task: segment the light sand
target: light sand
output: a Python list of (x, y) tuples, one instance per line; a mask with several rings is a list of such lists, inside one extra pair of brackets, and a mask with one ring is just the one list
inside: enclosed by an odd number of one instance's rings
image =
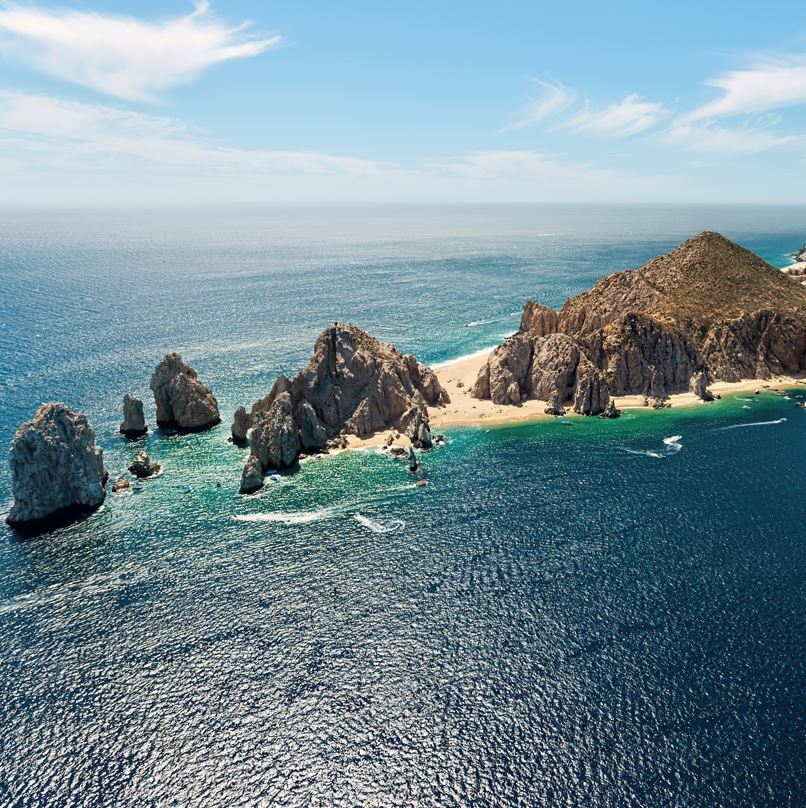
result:
[[(440, 382), (450, 395), (450, 403), (443, 407), (429, 407), (429, 416), (432, 433), (445, 428), (467, 426), (496, 426), (538, 421), (553, 418), (543, 412), (547, 402), (536, 400), (525, 401), (519, 406), (495, 404), (487, 400), (478, 400), (471, 397), (470, 393), (479, 371), (490, 355), (492, 349), (441, 365), (435, 369)], [(749, 379), (734, 383), (715, 382), (708, 387), (714, 394), (727, 395), (744, 392), (753, 392), (758, 389), (774, 389), (806, 385), (806, 377), (794, 377), (783, 376), (765, 380)], [(349, 450), (367, 449), (384, 445), (392, 438), (392, 445), (408, 447), (410, 440), (404, 436), (394, 437), (394, 432), (386, 431), (363, 439), (351, 435), (347, 436)], [(673, 408), (706, 405), (690, 392), (670, 395), (669, 402)], [(616, 405), (621, 409), (644, 408), (642, 395), (615, 397)], [(573, 418), (586, 417), (575, 414), (568, 406), (567, 416)]]

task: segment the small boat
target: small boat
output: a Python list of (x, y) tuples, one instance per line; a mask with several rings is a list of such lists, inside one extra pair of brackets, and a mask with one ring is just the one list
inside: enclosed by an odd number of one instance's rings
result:
[(428, 484), (428, 481), (426, 480), (420, 480), (415, 484), (418, 486), (424, 486)]

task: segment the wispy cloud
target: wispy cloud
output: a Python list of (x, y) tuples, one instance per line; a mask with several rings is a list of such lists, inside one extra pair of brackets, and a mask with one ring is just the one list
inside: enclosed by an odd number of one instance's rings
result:
[[(604, 138), (624, 138), (643, 132), (657, 125), (671, 114), (662, 104), (646, 100), (635, 93), (626, 94), (621, 100), (602, 107), (593, 106), (588, 100), (582, 100), (578, 92), (560, 83), (531, 79), (539, 94), (524, 108), (518, 121), (502, 128), (499, 133), (527, 127), (546, 121), (552, 121), (550, 128), (554, 130), (567, 130), (579, 134), (586, 134)], [(569, 114), (561, 118), (564, 112)]]
[(181, 17), (150, 21), (133, 17), (80, 11), (62, 8), (39, 8), (0, 1), (0, 54), (66, 81), (85, 86), (105, 94), (135, 101), (152, 100), (166, 88), (191, 81), (211, 65), (230, 60), (255, 56), (281, 44), (280, 36), (253, 37), (249, 34), (250, 23), (246, 22), (236, 26), (227, 25), (213, 14), (208, 0), (200, 0), (191, 13)]
[(73, 159), (89, 161), (101, 156), (129, 158), (172, 167), (201, 167), (207, 172), (234, 171), (313, 174), (344, 172), (354, 175), (375, 175), (396, 170), (394, 164), (315, 152), (228, 148), (208, 144), (177, 121), (169, 118), (143, 114), (108, 105), (80, 103), (53, 97), (0, 90), (0, 140), (20, 150), (36, 153), (51, 152), (58, 160)]
[(545, 178), (572, 178), (593, 181), (598, 180), (630, 177), (629, 173), (602, 168), (592, 163), (565, 163), (551, 155), (525, 150), (505, 150), (474, 153), (460, 160), (436, 164), (435, 168), (466, 177), (478, 179), (501, 178), (514, 178), (530, 180)]
[(687, 121), (696, 121), (736, 115), (760, 112), (806, 103), (806, 56), (783, 60), (770, 60), (751, 69), (736, 70), (706, 81), (707, 85), (721, 89), (724, 93), (715, 100), (699, 107), (685, 116)]
[(721, 126), (711, 121), (693, 121), (682, 119), (673, 123), (662, 137), (665, 142), (683, 147), (693, 152), (715, 152), (725, 156), (739, 156), (759, 153), (775, 148), (799, 142), (801, 138), (791, 135), (778, 135), (768, 130), (777, 123), (777, 119), (748, 120), (741, 127), (731, 128)]
[(562, 113), (576, 102), (578, 96), (577, 92), (557, 82), (544, 81), (536, 78), (529, 79), (538, 89), (538, 95), (527, 103), (522, 110), (519, 119), (515, 122), (500, 129), (501, 133), (530, 126)]
[(634, 135), (654, 127), (671, 114), (662, 104), (645, 100), (636, 94), (628, 94), (622, 100), (599, 109), (593, 107), (587, 104), (561, 125), (577, 133), (584, 133), (609, 138), (622, 138)]

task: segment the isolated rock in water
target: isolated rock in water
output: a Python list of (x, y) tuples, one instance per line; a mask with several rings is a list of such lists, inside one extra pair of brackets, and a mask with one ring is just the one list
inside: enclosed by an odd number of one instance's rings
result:
[(400, 354), (395, 348), (380, 341), (353, 325), (336, 323), (321, 334), (315, 343), (313, 355), (307, 367), (291, 379), (282, 375), (277, 378), (270, 393), (252, 406), (252, 452), (260, 459), (262, 468), (284, 468), (293, 463), (299, 453), (323, 451), (326, 447), (341, 445), (344, 434), (367, 437), (378, 432), (393, 429), (406, 435), (419, 446), (430, 448), (432, 441), (428, 420), (428, 406), (441, 406), (449, 400), (435, 373), (412, 356)]
[(733, 381), (806, 371), (806, 288), (747, 250), (714, 232), (703, 232), (667, 254), (651, 260), (639, 269), (615, 273), (600, 280), (592, 289), (566, 302), (558, 313), (533, 300), (525, 303), (519, 331), (494, 350), (479, 373), (471, 395), (500, 404), (518, 404), (527, 399), (548, 399), (549, 392), (556, 391), (564, 401), (573, 393), (575, 408), (592, 409), (605, 405), (601, 381), (593, 379), (591, 366), (599, 373), (611, 395), (644, 394), (664, 407), (670, 393), (688, 389), (693, 376), (706, 373), (706, 388), (699, 379), (695, 388), (707, 395), (707, 379)]
[(120, 432), (128, 437), (138, 437), (143, 435), (148, 431), (144, 416), (143, 405), (142, 401), (128, 393), (124, 395), (123, 404), (123, 421), (120, 426)]
[(206, 429), (220, 422), (220, 416), (216, 399), (211, 390), (199, 380), (196, 371), (184, 362), (178, 353), (174, 352), (166, 355), (156, 368), (150, 382), (150, 387), (154, 394), (157, 410), (157, 423), (166, 426), (174, 426), (187, 430), (196, 431)]
[(794, 258), (798, 262), (806, 261), (806, 243), (795, 255)]
[(600, 415), (601, 418), (605, 418), (612, 419), (620, 417), (622, 413), (620, 409), (617, 408), (614, 400), (611, 398), (604, 410)]
[(246, 442), (247, 434), (252, 425), (252, 416), (247, 412), (243, 406), (239, 406), (236, 411), (231, 429), (232, 439), (235, 444), (242, 444)]
[(112, 487), (113, 493), (117, 493), (124, 490), (128, 490), (130, 488), (130, 484), (129, 480), (124, 477), (120, 476), (114, 483)]
[(263, 487), (263, 472), (260, 461), (255, 455), (250, 455), (247, 459), (241, 477), (240, 492), (246, 494), (254, 493)]
[(161, 465), (151, 461), (149, 456), (146, 450), (142, 450), (133, 463), (129, 466), (128, 470), (139, 478), (146, 478), (155, 474), (161, 470)]
[(713, 401), (714, 397), (710, 390), (707, 389), (708, 381), (708, 377), (706, 371), (700, 371), (690, 378), (689, 391), (702, 400), (708, 402)]
[(585, 415), (597, 415), (605, 411), (610, 398), (606, 381), (597, 368), (586, 359), (578, 368), (576, 387), (574, 394), (574, 412)]
[(84, 414), (76, 414), (60, 403), (48, 403), (41, 406), (33, 419), (18, 428), (10, 448), (9, 457), (14, 503), (7, 520), (11, 524), (32, 522), (69, 512), (94, 509), (104, 501), (107, 474), (103, 465), (102, 451), (95, 443), (95, 434)]
[(276, 397), (268, 411), (258, 413), (255, 417), (250, 442), (251, 452), (259, 461), (262, 471), (270, 469), (283, 469), (292, 465), (299, 455), (301, 446), (293, 413), (293, 407), (290, 396), (286, 391)]

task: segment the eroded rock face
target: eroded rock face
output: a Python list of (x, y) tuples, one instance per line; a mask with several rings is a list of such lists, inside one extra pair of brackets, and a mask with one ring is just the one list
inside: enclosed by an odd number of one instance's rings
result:
[(345, 434), (367, 437), (380, 431), (394, 429), (406, 435), (420, 448), (431, 448), (432, 442), (428, 420), (428, 406), (439, 406), (449, 401), (433, 370), (419, 363), (413, 356), (401, 355), (395, 348), (380, 341), (353, 325), (336, 323), (321, 334), (314, 347), (314, 354), (306, 369), (290, 379), (280, 375), (269, 394), (255, 403), (248, 415), (252, 428), (250, 443), (253, 454), (259, 458), (263, 470), (287, 467), (295, 461), (300, 452), (311, 453), (321, 451)]
[(268, 410), (260, 412), (255, 416), (250, 440), (251, 453), (259, 460), (262, 470), (286, 468), (293, 464), (299, 455), (301, 447), (297, 426), (294, 417), (294, 409), (289, 392), (281, 392), (274, 400)]
[(41, 406), (33, 419), (18, 428), (9, 451), (9, 464), (11, 472), (14, 503), (7, 520), (11, 524), (20, 525), (71, 513), (97, 508), (104, 500), (107, 474), (103, 464), (102, 451), (95, 443), (95, 434), (85, 415), (74, 413), (61, 403), (49, 403)]
[(216, 399), (209, 387), (201, 382), (195, 370), (184, 362), (178, 353), (174, 352), (166, 355), (156, 368), (150, 382), (150, 387), (154, 394), (157, 410), (157, 423), (163, 426), (171, 426), (190, 431), (197, 431), (209, 428), (221, 421)]
[(260, 461), (256, 456), (250, 454), (246, 462), (242, 473), (240, 487), (240, 492), (246, 494), (250, 494), (260, 490), (263, 486), (263, 472)]
[(120, 426), (120, 432), (128, 437), (138, 437), (147, 433), (148, 429), (145, 421), (142, 401), (128, 393), (124, 395), (123, 404), (123, 421)]
[(234, 415), (234, 419), (231, 428), (232, 441), (237, 444), (242, 444), (246, 442), (248, 430), (252, 427), (252, 418), (243, 406), (239, 406)]
[(143, 479), (158, 473), (161, 469), (161, 465), (152, 461), (151, 460), (146, 450), (142, 450), (132, 464), (127, 469), (137, 477)]
[(612, 395), (643, 394), (657, 406), (665, 406), (670, 393), (685, 390), (693, 383), (699, 396), (707, 396), (708, 378), (733, 381), (806, 371), (806, 290), (753, 254), (715, 233), (705, 232), (637, 270), (610, 274), (588, 291), (568, 301), (558, 313), (533, 300), (525, 303), (520, 331), (494, 350), (479, 374), (471, 395), (501, 404), (519, 404), (529, 397), (548, 401), (553, 411), (570, 399), (576, 411), (591, 414), (602, 413)]
[(708, 388), (708, 377), (706, 371), (700, 371), (692, 376), (689, 383), (689, 391), (702, 400), (708, 402), (713, 401), (714, 397)]

